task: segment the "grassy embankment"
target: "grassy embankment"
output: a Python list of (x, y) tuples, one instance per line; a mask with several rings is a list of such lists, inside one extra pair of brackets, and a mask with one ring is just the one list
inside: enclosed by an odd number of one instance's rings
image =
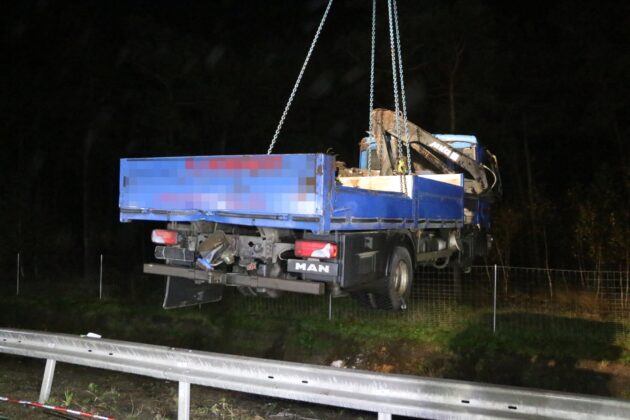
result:
[(0, 326), (81, 334), (91, 331), (99, 333), (105, 337), (164, 345), (294, 361), (327, 364), (339, 359), (345, 366), (381, 371), (450, 378), (613, 396), (630, 399), (630, 335), (621, 333), (623, 326), (602, 320), (580, 318), (573, 314), (540, 314), (512, 311), (499, 313), (497, 319), (498, 331), (493, 335), (491, 313), (474, 308), (441, 306), (435, 309), (412, 308), (410, 313), (401, 316), (368, 312), (356, 307), (346, 298), (334, 302), (333, 321), (328, 320), (326, 301), (292, 297), (278, 301), (245, 298), (234, 294), (217, 304), (167, 311), (162, 310), (157, 296), (148, 298), (142, 304), (129, 300), (86, 301), (77, 296), (60, 298), (49, 295), (26, 297), (0, 297)]

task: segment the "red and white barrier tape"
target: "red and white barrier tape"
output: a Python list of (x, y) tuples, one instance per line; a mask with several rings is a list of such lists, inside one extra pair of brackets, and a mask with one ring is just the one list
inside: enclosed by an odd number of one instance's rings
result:
[(21, 405), (39, 408), (67, 414), (90, 418), (100, 420), (116, 420), (115, 418), (103, 416), (86, 412), (69, 409), (67, 408), (54, 406), (31, 401), (21, 400), (16, 400), (6, 397), (0, 396), (0, 402), (4, 402)]

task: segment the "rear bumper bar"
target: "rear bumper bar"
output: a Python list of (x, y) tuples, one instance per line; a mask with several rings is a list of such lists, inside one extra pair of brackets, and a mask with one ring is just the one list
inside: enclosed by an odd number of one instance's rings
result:
[(192, 268), (178, 267), (160, 264), (152, 264), (150, 263), (143, 266), (144, 273), (185, 278), (200, 282), (204, 282), (214, 284), (224, 284), (230, 286), (241, 286), (279, 290), (300, 293), (316, 295), (323, 295), (325, 290), (325, 283), (300, 280), (291, 280), (276, 278), (250, 276), (245, 274), (233, 273), (209, 272)]

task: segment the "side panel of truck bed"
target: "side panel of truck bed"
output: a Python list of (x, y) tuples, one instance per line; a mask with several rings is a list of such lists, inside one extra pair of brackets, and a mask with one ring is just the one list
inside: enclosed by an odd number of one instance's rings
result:
[(322, 215), (322, 194), (316, 187), (323, 187), (323, 166), (326, 155), (220, 156), (169, 158), (121, 159), (120, 194), (120, 207), (123, 215), (127, 212), (150, 211), (169, 212), (173, 216), (179, 213), (203, 215), (209, 212), (245, 213), (261, 215), (276, 214), (306, 215)]
[(375, 191), (336, 185), (334, 179), (334, 157), (323, 154), (296, 154), (292, 155), (260, 155), (122, 159), (120, 170), (120, 221), (142, 220), (183, 221), (207, 220), (230, 224), (310, 230), (316, 233), (325, 233), (335, 230), (355, 230), (427, 227), (433, 226), (456, 227), (463, 223), (463, 187), (413, 176), (413, 192), (409, 195), (398, 192)]

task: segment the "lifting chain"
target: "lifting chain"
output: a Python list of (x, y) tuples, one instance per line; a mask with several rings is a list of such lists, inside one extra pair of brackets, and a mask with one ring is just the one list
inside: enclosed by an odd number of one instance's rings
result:
[(370, 79), (369, 106), (369, 115), (368, 113), (369, 121), (368, 137), (367, 160), (368, 176), (371, 176), (372, 156), (371, 146), (375, 142), (375, 138), (373, 130), (373, 123), (371, 115), (374, 104), (374, 95), (375, 73), (375, 54), (376, 32), (376, 0), (372, 0), (372, 10), (371, 43)]
[(395, 126), (397, 141), (397, 156), (398, 158), (395, 170), (401, 175), (401, 191), (406, 193), (406, 182), (403, 175), (408, 172), (407, 167), (411, 165), (405, 163), (403, 156), (403, 149), (401, 137), (401, 125), (400, 105), (398, 93), (398, 75), (399, 67), (397, 67), (397, 59), (396, 38), (394, 34), (394, 26), (393, 19), (395, 3), (395, 0), (388, 0), (389, 33), (390, 37), (390, 48), (392, 68), (393, 89), (395, 109)]
[(402, 144), (400, 138), (399, 104), (398, 87), (398, 77), (397, 79), (398, 70), (396, 64), (396, 57), (394, 35), (393, 31), (392, 0), (388, 0), (389, 29), (390, 41), (390, 47), (392, 70), (393, 88), (395, 111), (395, 127), (397, 140), (398, 154), (398, 158), (400, 159), (402, 152)]
[(407, 114), (406, 99), (404, 78), (402, 56), (402, 52), (398, 20), (398, 13), (396, 0), (393, 0), (394, 23), (395, 27), (396, 41), (400, 81), (400, 87), (402, 107), (402, 113), (404, 128), (404, 135), (406, 150), (407, 172), (408, 174), (412, 174), (412, 164), (410, 152), (409, 133)]
[(290, 108), (293, 101), (302, 78), (315, 47), (331, 7), (334, 0), (329, 0), (317, 30), (303, 64), (283, 112), (269, 147), (267, 154), (271, 154), (277, 141), (278, 137)]

